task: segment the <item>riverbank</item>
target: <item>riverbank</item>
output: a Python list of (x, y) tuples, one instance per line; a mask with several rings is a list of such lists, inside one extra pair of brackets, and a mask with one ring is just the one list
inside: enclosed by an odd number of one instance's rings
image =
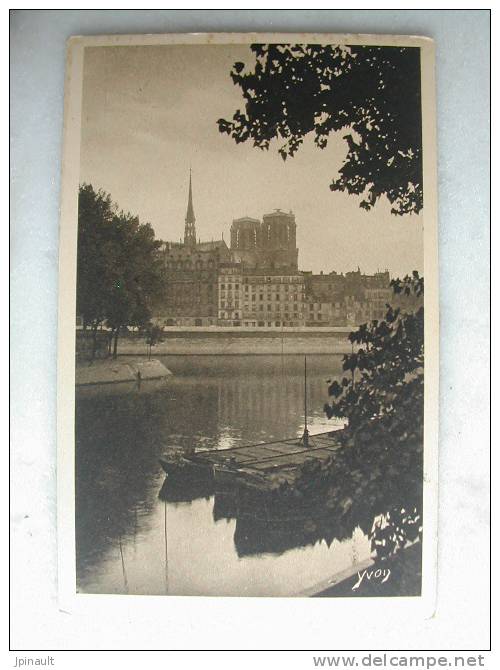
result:
[(76, 386), (95, 386), (122, 383), (135, 383), (144, 381), (164, 379), (173, 373), (160, 361), (155, 359), (149, 360), (142, 358), (133, 359), (127, 357), (127, 360), (119, 359), (115, 359), (97, 360), (90, 363), (84, 363), (76, 365), (75, 376), (75, 380)]
[[(348, 339), (349, 328), (308, 331), (304, 329), (287, 330), (282, 333), (278, 330), (264, 332), (251, 329), (221, 329), (213, 330), (200, 328), (199, 330), (166, 329), (163, 342), (156, 344), (154, 348), (154, 356), (173, 355), (286, 355), (309, 354), (346, 354), (351, 352), (352, 346)], [(146, 347), (142, 338), (128, 336), (120, 338), (118, 346), (119, 354), (140, 356), (146, 354)]]
[(421, 567), (422, 555), (422, 546), (419, 541), (385, 560), (368, 560), (337, 575), (328, 582), (320, 584), (301, 595), (307, 595), (311, 597), (406, 597), (419, 596), (421, 592), (421, 585), (422, 571)]

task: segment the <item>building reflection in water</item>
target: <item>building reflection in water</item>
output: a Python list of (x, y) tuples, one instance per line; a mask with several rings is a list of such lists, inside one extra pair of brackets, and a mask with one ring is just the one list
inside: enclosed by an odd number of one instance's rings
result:
[(367, 505), (356, 505), (353, 513), (340, 516), (333, 513), (327, 497), (317, 497), (311, 500), (292, 503), (289, 498), (279, 504), (276, 499), (261, 492), (238, 488), (219, 490), (213, 481), (192, 478), (167, 476), (160, 490), (158, 498), (167, 503), (188, 503), (202, 498), (213, 501), (213, 518), (215, 522), (235, 520), (234, 544), (238, 557), (259, 555), (265, 553), (278, 555), (293, 548), (311, 546), (323, 541), (329, 548), (334, 540), (342, 541), (349, 540), (358, 528), (366, 535), (370, 532), (375, 514)]
[[(118, 394), (78, 394), (76, 405), (76, 493), (77, 573), (78, 589), (85, 592), (118, 593), (194, 593), (218, 595), (286, 595), (305, 586), (286, 566), (304, 562), (303, 571), (309, 571), (308, 579), (322, 580), (369, 551), (367, 538), (358, 530), (356, 520), (340, 529), (325, 509), (294, 510), (286, 519), (242, 501), (219, 495), (200, 482), (194, 490), (181, 485), (162, 487), (165, 478), (158, 459), (169, 448), (212, 449), (299, 435), (303, 426), (302, 356), (276, 357), (252, 356), (204, 357), (171, 357), (165, 361), (175, 375), (164, 387), (149, 392), (145, 383), (138, 389)], [(308, 391), (312, 428), (319, 432), (328, 426), (321, 411), (326, 398), (326, 380), (341, 369), (341, 357), (308, 356)], [(214, 569), (218, 564), (225, 567), (221, 576)]]

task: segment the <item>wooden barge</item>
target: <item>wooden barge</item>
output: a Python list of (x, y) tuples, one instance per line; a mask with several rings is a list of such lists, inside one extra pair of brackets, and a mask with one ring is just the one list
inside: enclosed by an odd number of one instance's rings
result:
[(272, 490), (286, 483), (292, 486), (305, 463), (315, 462), (320, 464), (330, 460), (341, 445), (340, 436), (342, 431), (337, 430), (304, 437), (217, 450), (167, 453), (159, 459), (165, 472), (173, 479), (187, 478), (214, 483), (218, 490), (227, 486), (240, 485), (261, 490)]

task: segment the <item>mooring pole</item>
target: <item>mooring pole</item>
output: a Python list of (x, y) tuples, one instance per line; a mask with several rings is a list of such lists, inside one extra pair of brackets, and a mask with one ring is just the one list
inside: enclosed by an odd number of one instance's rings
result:
[(129, 588), (127, 576), (125, 566), (123, 551), (122, 544), (122, 538), (121, 533), (120, 531), (119, 540), (119, 548), (121, 559), (122, 574), (124, 583), (124, 586), (126, 594), (129, 594)]
[(309, 433), (307, 425), (307, 355), (304, 358), (304, 411), (305, 423), (304, 430), (302, 438), (303, 446), (308, 449), (309, 445)]
[(169, 590), (168, 567), (168, 545), (167, 522), (167, 502), (168, 501), (164, 500), (164, 537), (165, 559), (164, 564), (165, 570), (165, 592), (168, 596)]

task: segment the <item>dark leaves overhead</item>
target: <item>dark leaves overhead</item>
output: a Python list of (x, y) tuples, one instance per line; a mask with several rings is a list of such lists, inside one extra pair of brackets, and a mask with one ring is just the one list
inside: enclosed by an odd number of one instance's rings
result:
[(238, 143), (251, 140), (257, 148), (268, 149), (272, 140), (277, 139), (281, 144), (278, 150), (284, 160), (294, 155), (310, 132), (318, 149), (326, 148), (332, 132), (343, 131), (347, 153), (339, 174), (330, 184), (330, 189), (363, 196), (360, 206), (369, 210), (383, 194), (388, 198), (394, 214), (418, 213), (422, 207), (422, 166), (420, 76), (420, 52), (419, 48), (279, 44), (269, 45), (255, 44), (250, 47), (255, 55), (254, 70), (245, 72), (244, 63), (236, 62), (231, 73), (232, 81), (240, 87), (245, 103), (245, 111), (237, 110), (230, 121), (219, 119), (219, 132), (227, 133)]

